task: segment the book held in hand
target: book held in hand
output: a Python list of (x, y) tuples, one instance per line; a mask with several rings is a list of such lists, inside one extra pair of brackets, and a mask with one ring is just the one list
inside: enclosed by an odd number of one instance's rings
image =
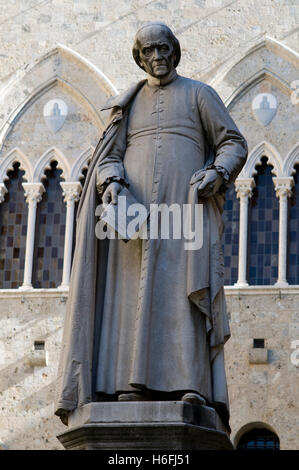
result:
[(123, 188), (117, 196), (117, 204), (112, 204), (112, 202), (104, 207), (103, 205), (103, 211), (100, 216), (100, 220), (105, 223), (114, 231), (116, 236), (112, 238), (120, 238), (126, 242), (132, 239), (136, 239), (140, 234), (140, 230), (147, 219), (149, 215), (149, 213), (145, 206), (139, 203), (138, 202), (127, 188)]

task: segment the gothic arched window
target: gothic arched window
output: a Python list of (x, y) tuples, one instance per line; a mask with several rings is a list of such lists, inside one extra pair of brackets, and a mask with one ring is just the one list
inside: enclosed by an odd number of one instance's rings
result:
[(234, 184), (231, 184), (226, 192), (226, 200), (223, 213), (224, 229), (223, 237), (222, 241), (223, 245), (224, 261), (224, 285), (232, 285), (238, 281), (238, 260), (239, 238), (240, 205), (237, 198)]
[(254, 429), (244, 434), (241, 438), (237, 446), (237, 450), (280, 450), (280, 444), (279, 439), (277, 435), (271, 431), (265, 428), (257, 428), (259, 429)]
[(248, 281), (250, 285), (272, 285), (277, 281), (278, 271), (278, 252), (279, 230), (279, 203), (276, 196), (272, 179), (271, 168), (267, 163), (267, 158), (263, 156), (261, 165), (257, 167), (257, 174), (255, 177), (256, 186), (253, 191), (253, 195), (250, 201), (249, 219), (248, 258), (248, 264), (249, 270)]
[(41, 202), (38, 203), (37, 208), (35, 247), (32, 284), (36, 288), (56, 288), (62, 281), (64, 245), (66, 211), (65, 203), (62, 196), (62, 189), (60, 185), (61, 177), (61, 171), (57, 169), (57, 162), (51, 162), (51, 169), (44, 172), (47, 178), (43, 182), (45, 189)]
[(288, 232), (288, 252), (287, 275), (287, 280), (289, 284), (299, 284), (299, 165), (296, 165), (295, 168), (296, 172), (294, 176), (294, 180), (295, 186), (293, 190), (289, 205), (289, 215), (288, 219), (289, 223)]
[(25, 253), (27, 226), (28, 206), (25, 200), (24, 194), (24, 190), (22, 186), (22, 179), (24, 172), (19, 169), (20, 164), (16, 163), (13, 167), (13, 171), (8, 172), (9, 179), (6, 183), (7, 191), (4, 201), (0, 205), (0, 289), (6, 289), (17, 288), (21, 286), (23, 282), (25, 257)]

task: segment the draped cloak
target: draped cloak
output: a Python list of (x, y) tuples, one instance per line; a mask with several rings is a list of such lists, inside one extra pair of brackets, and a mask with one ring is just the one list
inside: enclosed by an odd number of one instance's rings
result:
[[(78, 208), (76, 240), (58, 375), (56, 414), (71, 410), (96, 399), (96, 392), (111, 394), (143, 388), (165, 392), (184, 390), (196, 391), (205, 397), (209, 403), (219, 409), (224, 420), (228, 423), (229, 409), (223, 347), (230, 334), (223, 289), (222, 218), (224, 199), (223, 191), (207, 199), (198, 200), (197, 189), (204, 174), (203, 169), (212, 165), (223, 168), (229, 176), (229, 182), (233, 182), (244, 164), (247, 156), (247, 144), (215, 91), (205, 84), (179, 76), (175, 73), (167, 83), (156, 82), (152, 77), (139, 83), (123, 94), (110, 99), (105, 109), (112, 109), (111, 117), (91, 161)], [(196, 250), (184, 250), (184, 239), (162, 239), (131, 240), (126, 244), (121, 240), (98, 240), (95, 235), (95, 210), (99, 202), (97, 187), (104, 188), (110, 177), (118, 177), (125, 180), (136, 199), (146, 206), (153, 204), (190, 204), (203, 203), (203, 246)]]

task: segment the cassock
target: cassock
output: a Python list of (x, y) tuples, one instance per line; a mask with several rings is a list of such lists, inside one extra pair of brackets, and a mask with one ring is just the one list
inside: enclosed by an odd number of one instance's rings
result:
[(111, 116), (91, 160), (77, 211), (76, 239), (65, 318), (55, 397), (55, 413), (66, 423), (65, 414), (99, 398), (99, 393), (109, 394), (143, 388), (163, 392), (193, 390), (203, 395), (220, 413), (224, 421), (228, 422), (228, 401), (223, 346), (229, 335), (223, 287), (222, 218), (224, 195), (222, 191), (203, 201), (203, 244), (200, 250), (183, 250), (184, 240), (131, 240), (126, 244), (121, 240), (98, 240), (95, 234), (97, 205), (101, 202), (97, 191), (103, 191), (112, 177), (123, 179), (129, 186), (131, 192), (140, 203), (195, 204), (199, 203), (197, 191), (205, 168), (214, 167), (223, 174), (227, 184), (234, 181), (245, 162), (247, 155), (247, 145), (216, 92), (205, 84), (178, 76), (174, 70), (172, 75), (160, 81), (151, 77), (138, 83), (122, 94), (109, 99), (105, 109), (111, 109)]
[(223, 191), (208, 200), (197, 201), (197, 187), (202, 168), (214, 167), (225, 176), (226, 184), (233, 182), (244, 164), (247, 156), (247, 145), (216, 92), (206, 84), (180, 76), (175, 71), (164, 81), (150, 76), (131, 101), (111, 150), (98, 164), (96, 182), (99, 191), (103, 192), (111, 180), (118, 178), (128, 184), (130, 191), (137, 201), (149, 208), (151, 204), (177, 204), (182, 208), (184, 204), (204, 202), (203, 247), (195, 252), (186, 250), (183, 239), (136, 239), (125, 243), (121, 240), (110, 240), (106, 262), (105, 284), (96, 304), (96, 313), (100, 326), (94, 353), (95, 361), (95, 391), (107, 394), (146, 389), (160, 392), (195, 391), (205, 397), (208, 403), (220, 406), (228, 418), (228, 401), (224, 362), (223, 345), (230, 335), (223, 291), (223, 263), (221, 243), (222, 227), (221, 213), (224, 201)]

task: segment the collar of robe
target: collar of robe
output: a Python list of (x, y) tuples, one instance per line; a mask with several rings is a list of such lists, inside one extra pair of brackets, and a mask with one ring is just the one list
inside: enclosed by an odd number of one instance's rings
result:
[(154, 87), (164, 86), (170, 83), (176, 79), (178, 75), (175, 68), (169, 74), (161, 78), (158, 78), (147, 74), (147, 81), (149, 86)]
[(146, 82), (148, 80), (144, 79), (143, 79), (129, 88), (129, 89), (115, 96), (110, 97), (107, 101), (105, 105), (100, 109), (101, 111), (111, 109), (115, 107), (119, 108), (123, 108), (127, 106), (127, 105), (133, 97)]
[(118, 95), (110, 97), (107, 101), (104, 107), (101, 108), (101, 111), (111, 109), (115, 107), (119, 108), (123, 108), (129, 103), (132, 98), (143, 85), (147, 82), (149, 86), (156, 87), (163, 86), (168, 84), (175, 80), (179, 76), (174, 68), (168, 75), (160, 79), (152, 76), (148, 74), (146, 79), (140, 81), (129, 89)]

